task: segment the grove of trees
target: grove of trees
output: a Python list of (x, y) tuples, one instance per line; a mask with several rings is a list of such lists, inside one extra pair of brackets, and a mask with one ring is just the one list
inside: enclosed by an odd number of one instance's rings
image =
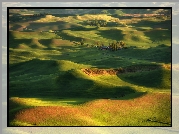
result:
[(107, 25), (107, 21), (103, 20), (90, 20), (86, 21), (86, 24), (91, 26), (104, 27)]
[(109, 43), (109, 48), (113, 51), (117, 51), (119, 49), (125, 48), (123, 47), (127, 44), (123, 42), (125, 41), (116, 41), (118, 42)]
[(102, 43), (97, 42), (96, 45), (98, 48), (102, 50), (103, 49), (114, 51), (115, 51), (125, 48), (126, 44), (124, 41), (119, 41), (110, 43), (109, 44), (108, 46), (104, 46), (104, 44)]

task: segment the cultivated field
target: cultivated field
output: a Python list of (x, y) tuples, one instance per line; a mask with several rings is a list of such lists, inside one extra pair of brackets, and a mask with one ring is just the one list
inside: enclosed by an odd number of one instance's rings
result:
[[(171, 126), (171, 18), (163, 16), (131, 16), (130, 18), (108, 14), (101, 13), (95, 14), (51, 14), (37, 15), (33, 17), (29, 14), (22, 13), (18, 15), (14, 14), (10, 14), (9, 32), (9, 125), (12, 126)], [(111, 44), (117, 44), (115, 48), (102, 49)], [(116, 43), (121, 41), (125, 42), (125, 46), (121, 47)]]

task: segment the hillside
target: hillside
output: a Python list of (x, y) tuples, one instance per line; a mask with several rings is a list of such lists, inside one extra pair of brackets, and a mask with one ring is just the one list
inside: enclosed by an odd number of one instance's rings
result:
[[(10, 118), (9, 122), (10, 126), (69, 126), (130, 126), (171, 126), (171, 32), (171, 20), (170, 16), (136, 16), (132, 14), (155, 13), (161, 10), (114, 10), (110, 9), (106, 11), (92, 10), (87, 9), (81, 10), (68, 10), (64, 9), (58, 10), (29, 10), (17, 10), (13, 9), (14, 14), (10, 14), (9, 33), (9, 110)], [(121, 13), (131, 14), (130, 18), (121, 16)], [(47, 116), (38, 119), (40, 113)], [(109, 119), (112, 115), (116, 119)], [(28, 117), (33, 114), (33, 118)], [(127, 118), (130, 114), (131, 119)], [(59, 112), (55, 114), (56, 109)], [(74, 116), (75, 112), (79, 114)], [(135, 116), (138, 112), (139, 116)], [(117, 121), (120, 117), (121, 121)]]
[(128, 13), (133, 14), (152, 14), (164, 12), (169, 12), (169, 11), (162, 9), (116, 9), (110, 8), (112, 9), (44, 9), (46, 10), (42, 9), (11, 9), (9, 13), (11, 14), (11, 13), (15, 14), (13, 13), (27, 14), (25, 13), (29, 14), (40, 13), (57, 14), (72, 14), (70, 15), (77, 14), (97, 14), (102, 13), (117, 14), (119, 13), (130, 14)]

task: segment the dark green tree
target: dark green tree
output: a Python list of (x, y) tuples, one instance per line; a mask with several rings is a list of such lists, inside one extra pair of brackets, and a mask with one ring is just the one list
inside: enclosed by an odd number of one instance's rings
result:
[(123, 48), (126, 44), (122, 41), (120, 41), (120, 46)]
[(97, 26), (98, 29), (100, 26), (101, 26), (98, 22), (96, 26)]
[(113, 43), (111, 44), (112, 50), (113, 52), (115, 49), (115, 44)]
[(80, 44), (83, 45), (84, 45), (84, 40), (82, 38)]
[(117, 51), (117, 44), (115, 42), (114, 46), (114, 50)]

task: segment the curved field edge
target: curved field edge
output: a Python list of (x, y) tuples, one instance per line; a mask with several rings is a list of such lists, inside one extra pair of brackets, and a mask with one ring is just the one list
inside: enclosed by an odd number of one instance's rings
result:
[[(91, 101), (78, 105), (70, 105), (60, 106), (59, 103), (56, 103), (56, 106), (38, 106), (20, 110), (15, 114), (14, 119), (9, 123), (13, 126), (25, 126), (29, 125), (38, 126), (171, 126), (171, 93), (148, 93), (137, 98), (129, 100), (103, 99), (98, 99)], [(20, 102), (21, 98), (15, 98), (11, 100), (16, 103)], [(21, 104), (29, 99), (25, 97)], [(52, 103), (53, 101), (49, 102)]]

